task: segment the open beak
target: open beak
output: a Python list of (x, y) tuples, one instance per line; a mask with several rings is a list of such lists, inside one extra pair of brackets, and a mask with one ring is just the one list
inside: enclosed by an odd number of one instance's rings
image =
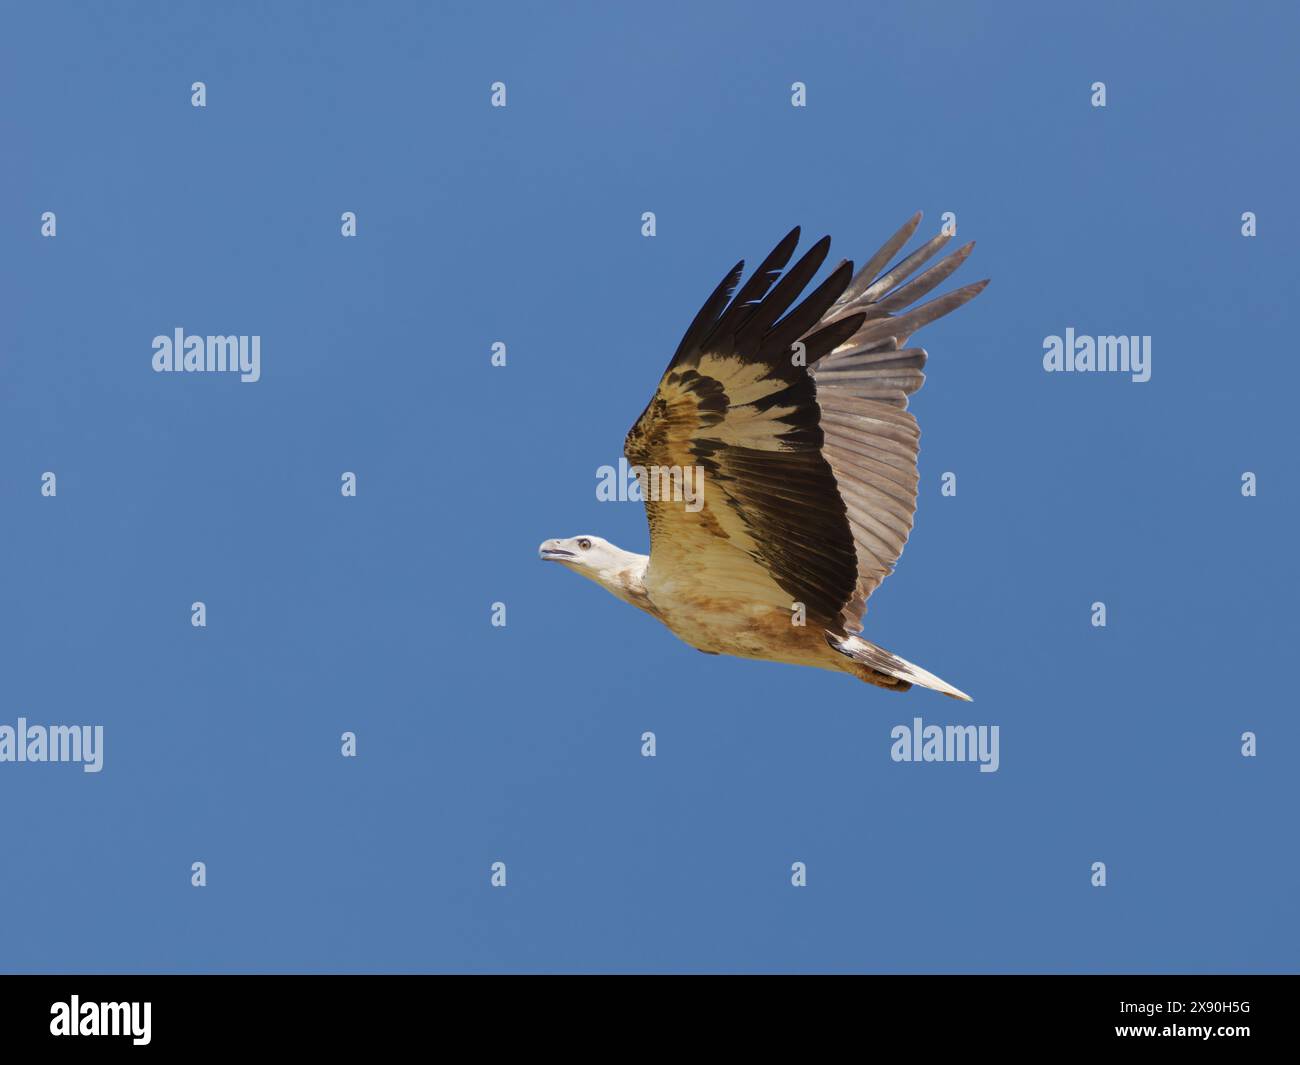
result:
[(575, 553), (562, 548), (558, 547), (555, 541), (547, 541), (539, 546), (539, 556), (542, 560), (549, 561), (564, 561), (576, 557)]

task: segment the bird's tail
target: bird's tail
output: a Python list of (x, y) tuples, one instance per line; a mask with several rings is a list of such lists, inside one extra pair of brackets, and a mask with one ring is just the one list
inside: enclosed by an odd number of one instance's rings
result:
[(855, 635), (843, 636), (827, 633), (827, 641), (830, 646), (853, 661), (863, 664), (875, 671), (908, 683), (922, 686), (957, 699), (972, 701), (970, 696), (920, 667), (890, 652)]

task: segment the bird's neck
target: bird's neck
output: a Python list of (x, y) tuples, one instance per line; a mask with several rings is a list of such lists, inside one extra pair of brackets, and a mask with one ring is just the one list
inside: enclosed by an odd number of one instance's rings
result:
[(607, 591), (626, 602), (650, 613), (655, 613), (646, 591), (644, 577), (650, 557), (627, 552), (624, 565), (610, 572), (601, 574), (598, 581)]

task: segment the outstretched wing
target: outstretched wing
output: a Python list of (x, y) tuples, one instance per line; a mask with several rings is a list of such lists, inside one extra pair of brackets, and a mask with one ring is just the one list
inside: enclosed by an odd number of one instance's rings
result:
[[(902, 328), (877, 331), (888, 322), (913, 329), (973, 296), (974, 290), (934, 315), (927, 309), (961, 294), (955, 293), (898, 319), (891, 316), (900, 295), (925, 293), (951, 272), (967, 248), (899, 290), (895, 287), (928, 258), (910, 257), (875, 282), (875, 274), (912, 232), (906, 227), (855, 277), (845, 260), (801, 302), (794, 304), (828, 255), (829, 237), (818, 242), (782, 277), (800, 236), (797, 228), (783, 239), (732, 299), (744, 263), (731, 270), (692, 322), (647, 408), (628, 434), (625, 450), (641, 476), (651, 534), (651, 557), (645, 580), (652, 594), (702, 604), (740, 601), (788, 612), (794, 603), (803, 604), (808, 622), (838, 632), (859, 629), (866, 598), (892, 566), (905, 541), (915, 504), (916, 423), (900, 408), (920, 384), (924, 354), (901, 349)], [(703, 471), (702, 500), (655, 491), (681, 482), (682, 470)]]
[[(629, 433), (624, 449), (631, 462), (649, 471), (642, 479), (651, 536), (651, 558), (645, 579), (652, 593), (687, 601), (744, 601), (789, 612), (793, 602), (804, 604), (808, 621), (832, 626), (856, 584), (856, 558), (850, 525), (830, 466), (821, 453), (822, 439), (813, 380), (790, 349), (803, 336), (807, 362), (832, 350), (858, 330), (864, 318), (856, 314), (806, 336), (849, 285), (852, 264), (842, 263), (800, 305), (789, 310), (828, 255), (829, 238), (816, 243), (778, 283), (777, 279), (799, 240), (797, 228), (783, 240), (732, 300), (744, 264), (738, 264), (717, 288), (689, 328), (647, 408)], [(684, 499), (653, 498), (663, 470), (701, 469), (703, 477), (702, 507), (694, 511)]]
[(814, 377), (824, 439), (823, 454), (833, 471), (850, 520), (857, 559), (857, 582), (841, 616), (846, 630), (860, 632), (868, 597), (893, 570), (911, 530), (916, 506), (919, 427), (907, 407), (908, 397), (923, 385), (927, 351), (906, 345), (914, 332), (972, 299), (988, 285), (987, 279), (955, 290), (909, 310), (912, 305), (948, 278), (968, 257), (974, 245), (970, 242), (913, 277), (951, 241), (950, 235), (939, 234), (892, 266), (886, 266), (915, 233), (922, 216), (917, 212), (867, 261), (816, 328), (863, 316), (855, 333), (809, 369)]

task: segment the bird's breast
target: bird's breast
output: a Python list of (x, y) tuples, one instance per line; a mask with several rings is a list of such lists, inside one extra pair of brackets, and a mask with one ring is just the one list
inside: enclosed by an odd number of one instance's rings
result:
[(806, 665), (822, 664), (826, 656), (826, 646), (821, 627), (796, 624), (797, 616), (790, 611), (742, 600), (696, 598), (688, 604), (656, 605), (656, 614), (679, 639), (700, 650), (712, 653)]

